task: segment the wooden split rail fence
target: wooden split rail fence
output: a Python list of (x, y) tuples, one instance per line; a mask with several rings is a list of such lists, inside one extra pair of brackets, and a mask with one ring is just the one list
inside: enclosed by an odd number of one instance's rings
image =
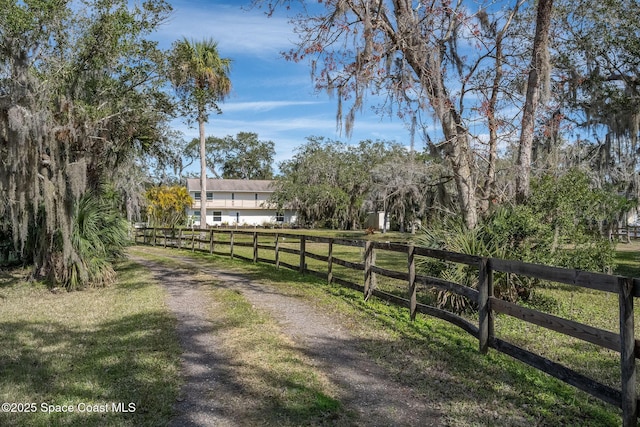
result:
[(634, 225), (629, 225), (627, 226), (619, 227), (616, 231), (613, 236), (621, 241), (626, 241), (628, 242), (632, 240), (636, 240), (640, 238), (640, 226)]
[[(187, 230), (147, 228), (137, 230), (135, 237), (136, 243), (195, 250), (240, 258), (250, 261), (268, 263), (324, 278), (330, 283), (335, 283), (363, 292), (365, 299), (374, 296), (409, 309), (411, 318), (420, 313), (440, 318), (461, 328), (478, 339), (480, 352), (485, 353), (491, 348), (511, 356), (621, 409), (623, 426), (636, 426), (638, 414), (636, 371), (636, 358), (640, 357), (640, 343), (634, 336), (634, 298), (640, 296), (640, 279), (624, 277), (448, 252), (405, 244), (331, 238), (289, 233), (228, 230)], [(619, 334), (518, 305), (495, 297), (493, 290), (493, 276), (496, 271), (617, 294), (619, 307)], [(553, 361), (496, 337), (494, 331), (494, 313), (503, 313), (521, 320), (618, 352), (620, 356), (621, 389), (613, 388)], [(416, 274), (416, 260), (418, 256), (458, 263), (477, 268), (477, 289), (433, 277)], [(418, 302), (418, 288), (449, 291), (466, 297), (478, 305), (478, 325), (451, 312)], [(407, 254), (407, 271), (395, 271), (376, 265), (376, 251), (387, 251)], [(375, 286), (377, 275), (406, 282), (406, 294), (402, 296), (381, 290)], [(360, 247), (363, 255), (360, 263), (334, 257), (334, 248), (340, 246)], [(362, 284), (334, 275), (335, 265), (364, 272)], [(309, 242), (327, 245), (326, 256), (305, 249)], [(307, 259), (313, 259), (327, 264), (326, 272), (308, 268)], [(281, 253), (295, 254), (299, 261), (296, 265), (281, 261)], [(251, 258), (234, 252), (239, 247), (252, 247), (253, 251)], [(260, 257), (260, 251), (274, 251), (274, 259)], [(296, 249), (290, 246), (297, 241)], [(272, 243), (264, 244), (265, 239)]]

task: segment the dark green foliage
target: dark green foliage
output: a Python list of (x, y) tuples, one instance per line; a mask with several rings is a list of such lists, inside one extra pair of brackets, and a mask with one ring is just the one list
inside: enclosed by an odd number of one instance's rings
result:
[(112, 197), (107, 194), (97, 195), (87, 192), (75, 206), (74, 215), (72, 242), (78, 254), (77, 264), (72, 264), (66, 272), (66, 277), (54, 279), (71, 289), (87, 286), (95, 286), (109, 284), (116, 277), (111, 262), (124, 257), (124, 250), (129, 241), (128, 224), (121, 216)]
[[(416, 238), (417, 245), (453, 252), (499, 258), (508, 258), (509, 238), (505, 233), (504, 237), (507, 241), (499, 241), (492, 234), (490, 221), (483, 222), (473, 229), (469, 229), (460, 221), (448, 220), (426, 230)], [(439, 277), (448, 281), (476, 288), (478, 279), (478, 272), (477, 268), (463, 264), (441, 261), (430, 258), (418, 263), (419, 267), (425, 275)], [(512, 301), (516, 300), (525, 289), (522, 283), (510, 279), (506, 274), (494, 274), (494, 290), (496, 296)], [(450, 309), (456, 312), (461, 312), (473, 309), (476, 303), (451, 291), (436, 291), (436, 297), (439, 307)]]
[(95, 209), (84, 198), (88, 192), (102, 198), (101, 182), (113, 182), (128, 196), (127, 207), (136, 188), (123, 184), (123, 170), (135, 169), (134, 155), (152, 152), (166, 140), (166, 124), (172, 105), (160, 89), (164, 84), (157, 71), (163, 69), (164, 55), (148, 37), (155, 27), (165, 19), (171, 8), (164, 0), (150, 0), (138, 5), (122, 0), (85, 1), (80, 7), (71, 1), (35, 1), (3, 2), (0, 8), (0, 156), (4, 165), (0, 170), (0, 226), (12, 239), (12, 244), (21, 258), (34, 264), (34, 275), (50, 278), (53, 283), (69, 287), (109, 281), (112, 270), (106, 266), (115, 248), (109, 238), (119, 239), (118, 234), (101, 235), (102, 244), (89, 237), (93, 227), (106, 227), (105, 234), (113, 221), (107, 212), (96, 226), (90, 218), (78, 218), (83, 212)]
[[(461, 253), (600, 272), (611, 272), (615, 266), (615, 244), (602, 234), (603, 224), (617, 216), (621, 209), (627, 209), (630, 203), (623, 198), (599, 189), (591, 188), (590, 181), (585, 172), (573, 168), (560, 177), (548, 175), (532, 182), (532, 192), (527, 204), (511, 206), (505, 205), (497, 208), (473, 230), (456, 221), (447, 221), (431, 227), (416, 239), (418, 243), (426, 246)], [(496, 296), (512, 301), (530, 299), (537, 282), (531, 279), (498, 272), (493, 278)], [(421, 266), (426, 273), (468, 286), (477, 287), (477, 270), (460, 264), (431, 261)], [(449, 292), (439, 292), (438, 297), (439, 304), (458, 311), (470, 308), (471, 304), (463, 298)]]
[[(280, 207), (297, 210), (299, 224), (309, 227), (324, 227), (338, 229), (358, 229), (362, 224), (367, 210), (382, 210), (383, 206), (382, 199), (397, 190), (397, 186), (389, 188), (382, 185), (383, 178), (375, 170), (389, 160), (390, 156), (402, 150), (397, 144), (370, 140), (361, 141), (356, 146), (318, 137), (309, 137), (307, 143), (298, 149), (294, 157), (280, 165), (281, 174), (272, 200)], [(402, 183), (405, 194), (419, 191), (415, 182), (411, 180), (410, 184)], [(405, 208), (397, 206), (397, 211)], [(387, 164), (387, 170), (392, 167)]]
[[(223, 138), (208, 136), (205, 143), (206, 159), (207, 166), (214, 175), (226, 179), (245, 179), (268, 180), (273, 179), (273, 158), (275, 154), (275, 143), (271, 141), (258, 140), (258, 133), (246, 132), (240, 132), (234, 137), (230, 135)], [(191, 159), (196, 159), (199, 154), (199, 139), (194, 139), (185, 149), (186, 156)]]
[(8, 229), (3, 230), (0, 226), (0, 266), (9, 263), (14, 260), (12, 255), (15, 253), (10, 229), (6, 228)]
[(545, 250), (538, 250), (531, 261), (565, 267), (595, 271), (610, 272), (614, 266), (613, 256), (614, 246), (605, 230), (618, 225), (616, 219), (631, 208), (634, 202), (612, 192), (599, 188), (594, 188), (589, 177), (585, 171), (573, 168), (560, 177), (547, 175), (532, 183), (532, 194), (524, 210), (528, 209), (534, 220), (540, 222), (541, 232), (538, 236), (538, 244)]

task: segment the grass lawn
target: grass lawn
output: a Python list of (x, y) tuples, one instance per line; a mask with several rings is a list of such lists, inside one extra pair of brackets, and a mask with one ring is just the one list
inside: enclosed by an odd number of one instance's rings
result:
[[(174, 319), (164, 304), (164, 292), (141, 266), (126, 262), (119, 265), (119, 284), (108, 288), (66, 293), (52, 293), (41, 284), (24, 282), (25, 270), (0, 271), (0, 401), (17, 403), (12, 409), (24, 412), (0, 412), (0, 426), (153, 426), (167, 424), (180, 386), (179, 355)], [(364, 302), (360, 293), (294, 272), (226, 257), (183, 251), (201, 262), (237, 270), (303, 299), (338, 318), (355, 336), (368, 355), (433, 404), (448, 425), (463, 426), (490, 425), (608, 426), (620, 424), (619, 410), (494, 350), (481, 356), (476, 339), (444, 321), (420, 315), (411, 323), (406, 309), (374, 299)], [(254, 391), (263, 405), (250, 421), (264, 420), (269, 425), (303, 419), (317, 424), (350, 419), (328, 383), (298, 352), (288, 352), (273, 320), (249, 304), (239, 294), (216, 287), (214, 282), (207, 291), (221, 304), (211, 310), (211, 320), (220, 325), (229, 352), (242, 361), (244, 385)], [(603, 350), (499, 314), (496, 320), (496, 335), (570, 367), (618, 389), (618, 353)], [(535, 291), (548, 312), (613, 331), (617, 324), (617, 297), (567, 286), (548, 286)], [(618, 245), (618, 275), (640, 276), (640, 243)], [(334, 255), (354, 262), (361, 262), (361, 248), (335, 248)], [(400, 262), (399, 270), (406, 268), (401, 254), (378, 255), (378, 262), (389, 268)], [(362, 273), (344, 270), (345, 277), (360, 282)], [(297, 265), (298, 256), (282, 253), (282, 260)], [(157, 259), (172, 266), (170, 249)], [(236, 247), (236, 253), (250, 257), (253, 249)], [(320, 261), (308, 259), (309, 267), (323, 271)], [(303, 384), (307, 387), (283, 388), (280, 384)], [(254, 373), (269, 372), (269, 383)], [(260, 250), (260, 257), (270, 258), (270, 251)], [(387, 239), (393, 241), (405, 240), (406, 235)], [(316, 253), (324, 253), (320, 244)]]
[(117, 285), (108, 288), (71, 292), (52, 293), (41, 284), (24, 282), (25, 271), (0, 271), (0, 401), (17, 403), (9, 410), (0, 412), (0, 426), (157, 426), (167, 424), (180, 386), (179, 369), (179, 349), (175, 332), (175, 321), (165, 305), (163, 290), (151, 280), (145, 270), (133, 263), (124, 262), (118, 266), (119, 278)]
[[(400, 381), (410, 386), (420, 395), (431, 402), (434, 408), (444, 415), (445, 425), (466, 426), (489, 425), (503, 426), (528, 425), (569, 426), (607, 426), (620, 424), (619, 413), (617, 409), (518, 361), (492, 350), (486, 355), (479, 354), (477, 340), (463, 331), (441, 320), (419, 315), (415, 322), (410, 322), (406, 308), (394, 306), (373, 298), (365, 303), (360, 293), (285, 269), (276, 270), (273, 266), (195, 252), (167, 250), (162, 261), (172, 265), (171, 254), (191, 255), (205, 265), (210, 263), (218, 267), (240, 271), (254, 279), (277, 287), (280, 291), (296, 295), (336, 318), (357, 337), (357, 341), (372, 359), (384, 366)], [(616, 364), (609, 366), (589, 353), (583, 357), (584, 349), (581, 345), (568, 345), (562, 357), (576, 358), (589, 374), (596, 374), (604, 367), (615, 376)], [(515, 322), (505, 316), (499, 320), (505, 338), (526, 339), (529, 344), (545, 340), (521, 327), (514, 327)], [(557, 343), (549, 341), (540, 343), (545, 349), (553, 348)]]
[(616, 247), (616, 261), (617, 263), (616, 274), (632, 277), (640, 277), (640, 240), (633, 240), (629, 243), (618, 243)]

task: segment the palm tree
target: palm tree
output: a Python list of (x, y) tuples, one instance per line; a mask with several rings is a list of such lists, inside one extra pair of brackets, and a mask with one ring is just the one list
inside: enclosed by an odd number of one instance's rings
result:
[(206, 228), (206, 173), (205, 124), (208, 118), (208, 111), (212, 107), (219, 115), (222, 111), (218, 105), (231, 92), (231, 83), (229, 76), (231, 60), (227, 58), (220, 58), (217, 47), (217, 43), (211, 39), (205, 39), (201, 41), (190, 40), (186, 38), (174, 43), (170, 63), (171, 80), (181, 101), (181, 110), (190, 118), (195, 117), (199, 125), (201, 198), (200, 223), (201, 228)]

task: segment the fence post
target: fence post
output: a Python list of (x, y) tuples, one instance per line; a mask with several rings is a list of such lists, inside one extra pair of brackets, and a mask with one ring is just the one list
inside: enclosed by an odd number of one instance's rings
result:
[(278, 270), (280, 268), (279, 249), (279, 233), (275, 233), (275, 265)]
[(408, 252), (408, 283), (409, 287), (410, 311), (410, 318), (413, 322), (415, 320), (417, 303), (416, 287), (415, 278), (416, 280), (415, 257), (415, 247), (413, 243), (410, 243), (407, 248)]
[(196, 234), (194, 230), (192, 230), (191, 248), (192, 253), (194, 251), (195, 237)]
[(253, 236), (253, 262), (256, 263), (257, 263), (258, 257), (258, 233), (254, 231)]
[(636, 426), (638, 414), (636, 392), (636, 375), (635, 352), (634, 319), (633, 279), (621, 276), (618, 280), (619, 285), (620, 337), (621, 346), (620, 350), (621, 370), (621, 391), (622, 399), (621, 406), (622, 410), (623, 426)]
[(305, 268), (305, 258), (306, 242), (306, 238), (303, 234), (300, 237), (300, 249), (299, 272), (303, 274), (304, 274)]
[(210, 237), (209, 248), (210, 254), (213, 254), (214, 250), (214, 232), (212, 228), (210, 231)]
[(328, 246), (328, 250), (327, 271), (327, 278), (328, 284), (331, 284), (333, 280), (333, 274), (332, 270), (333, 264), (333, 239), (332, 237), (329, 241)]
[(233, 259), (234, 255), (234, 232), (232, 229), (230, 232), (230, 258)]
[(182, 228), (179, 229), (178, 240), (178, 249), (182, 249)]
[(490, 297), (493, 296), (493, 273), (491, 267), (489, 258), (484, 257), (480, 262), (479, 270), (478, 297), (479, 327), (479, 350), (482, 354), (486, 354), (488, 350), (490, 341), (494, 335), (493, 315), (491, 310)]
[(154, 226), (153, 230), (153, 234), (152, 232), (153, 237), (152, 246), (156, 246), (156, 240), (157, 234), (156, 236), (157, 231), (155, 230), (157, 230)]
[(366, 302), (371, 295), (373, 290), (372, 270), (371, 269), (373, 262), (373, 256), (374, 250), (372, 241), (367, 240), (365, 243), (364, 266), (364, 298)]
[(167, 231), (165, 228), (163, 231), (163, 247), (166, 248), (167, 246)]

